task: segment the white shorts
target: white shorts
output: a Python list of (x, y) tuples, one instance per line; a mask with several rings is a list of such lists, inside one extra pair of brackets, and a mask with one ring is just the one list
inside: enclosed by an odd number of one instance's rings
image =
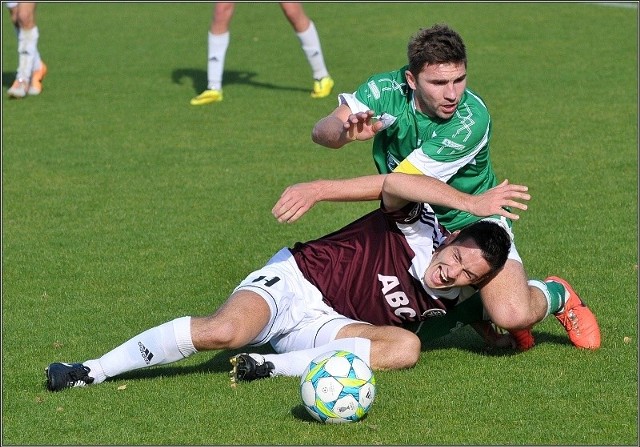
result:
[(18, 2), (7, 2), (5, 4), (8, 9), (12, 9), (18, 6)]
[(509, 252), (508, 259), (514, 260), (522, 264), (521, 258), (515, 246), (514, 235), (511, 228), (507, 222), (506, 218), (502, 216), (503, 217), (498, 218), (500, 219), (491, 217), (482, 219), (482, 220), (494, 222), (500, 225), (506, 230), (510, 237), (511, 243), (510, 251)]
[(249, 274), (234, 290), (246, 290), (259, 294), (267, 303), (271, 311), (271, 318), (263, 330), (249, 345), (255, 346), (270, 343), (277, 353), (313, 348), (333, 341), (341, 328), (349, 324), (362, 322), (345, 317), (337, 312), (323, 301), (321, 292), (303, 276), (288, 248), (283, 248), (271, 258), (264, 267)]

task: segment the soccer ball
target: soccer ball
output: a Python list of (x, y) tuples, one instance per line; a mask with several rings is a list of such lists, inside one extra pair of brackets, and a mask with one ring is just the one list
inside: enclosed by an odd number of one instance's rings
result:
[(328, 423), (338, 423), (359, 421), (367, 414), (373, 402), (375, 395), (375, 378), (372, 371), (366, 363), (353, 353), (346, 351), (330, 351), (315, 358), (306, 369), (302, 376), (300, 387), (301, 396), (306, 409), (311, 416), (318, 421)]

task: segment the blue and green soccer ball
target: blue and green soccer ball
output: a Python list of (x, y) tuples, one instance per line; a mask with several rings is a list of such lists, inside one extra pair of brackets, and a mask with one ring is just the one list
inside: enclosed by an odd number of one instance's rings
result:
[(366, 363), (353, 353), (345, 351), (330, 351), (315, 358), (306, 369), (302, 376), (300, 388), (302, 400), (306, 409), (313, 418), (321, 422), (330, 423), (339, 423), (360, 421), (368, 412), (374, 400), (376, 391), (375, 378), (372, 371)]

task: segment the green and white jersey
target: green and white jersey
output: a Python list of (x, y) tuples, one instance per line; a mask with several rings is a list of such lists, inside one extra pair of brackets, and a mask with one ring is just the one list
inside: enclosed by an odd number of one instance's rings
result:
[[(491, 164), (489, 145), (491, 134), (491, 118), (486, 106), (480, 97), (467, 88), (455, 113), (449, 120), (431, 118), (415, 109), (412, 90), (408, 86), (405, 75), (406, 66), (399, 70), (373, 75), (352, 94), (339, 94), (339, 103), (348, 105), (354, 113), (370, 110), (376, 112), (376, 118), (384, 122), (384, 127), (375, 137), (373, 143), (373, 157), (379, 173), (400, 172), (421, 173), (438, 179), (465, 193), (476, 194), (484, 192), (498, 183)], [(480, 219), (476, 216), (457, 210), (433, 206), (441, 224), (450, 231), (454, 231)]]

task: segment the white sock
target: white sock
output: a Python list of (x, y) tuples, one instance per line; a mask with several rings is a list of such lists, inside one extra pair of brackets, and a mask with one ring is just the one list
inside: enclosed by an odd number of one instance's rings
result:
[(228, 32), (219, 35), (215, 35), (208, 31), (208, 63), (207, 67), (208, 85), (208, 89), (217, 90), (221, 90), (225, 58), (230, 39), (230, 33)]
[(39, 51), (36, 45), (33, 62), (32, 72), (40, 69), (42, 65), (42, 63)]
[(550, 294), (546, 284), (544, 282), (537, 280), (528, 280), (528, 285), (531, 286), (538, 288), (543, 294), (545, 296), (547, 303), (547, 308), (545, 314), (545, 318), (550, 314), (551, 300)]
[(310, 21), (309, 28), (305, 31), (300, 33), (296, 33), (313, 73), (313, 78), (318, 80), (330, 75), (326, 67), (318, 34), (313, 21)]
[(314, 358), (326, 352), (334, 350), (343, 350), (351, 352), (359, 357), (368, 365), (370, 364), (371, 341), (368, 339), (356, 337), (350, 338), (337, 339), (324, 345), (314, 348), (278, 354), (268, 354), (264, 355), (265, 361), (271, 361), (274, 365), (273, 376), (294, 376), (301, 377), (305, 369)]
[(170, 321), (141, 333), (97, 359), (84, 362), (83, 364), (91, 369), (89, 375), (95, 379), (94, 384), (101, 383), (109, 377), (113, 377), (126, 372), (145, 367), (170, 363), (183, 359), (197, 352), (192, 343), (190, 325), (190, 315)]
[[(37, 49), (37, 41), (36, 44), (36, 54), (34, 55), (34, 59), (33, 70), (38, 70), (41, 66), (41, 60), (39, 52)], [(20, 30), (19, 26), (14, 26), (14, 28), (16, 35), (16, 39), (18, 40), (20, 36)], [(38, 34), (39, 36), (39, 31)]]
[(36, 35), (35, 40), (33, 46), (33, 63), (32, 72), (41, 68), (41, 59), (40, 54), (38, 48), (39, 32), (37, 26), (33, 27), (36, 31)]
[(37, 52), (37, 44), (39, 35), (38, 28), (36, 27), (28, 30), (20, 29), (18, 36), (18, 43), (19, 63), (17, 73), (17, 78), (22, 80), (29, 81), (34, 67), (34, 62)]

